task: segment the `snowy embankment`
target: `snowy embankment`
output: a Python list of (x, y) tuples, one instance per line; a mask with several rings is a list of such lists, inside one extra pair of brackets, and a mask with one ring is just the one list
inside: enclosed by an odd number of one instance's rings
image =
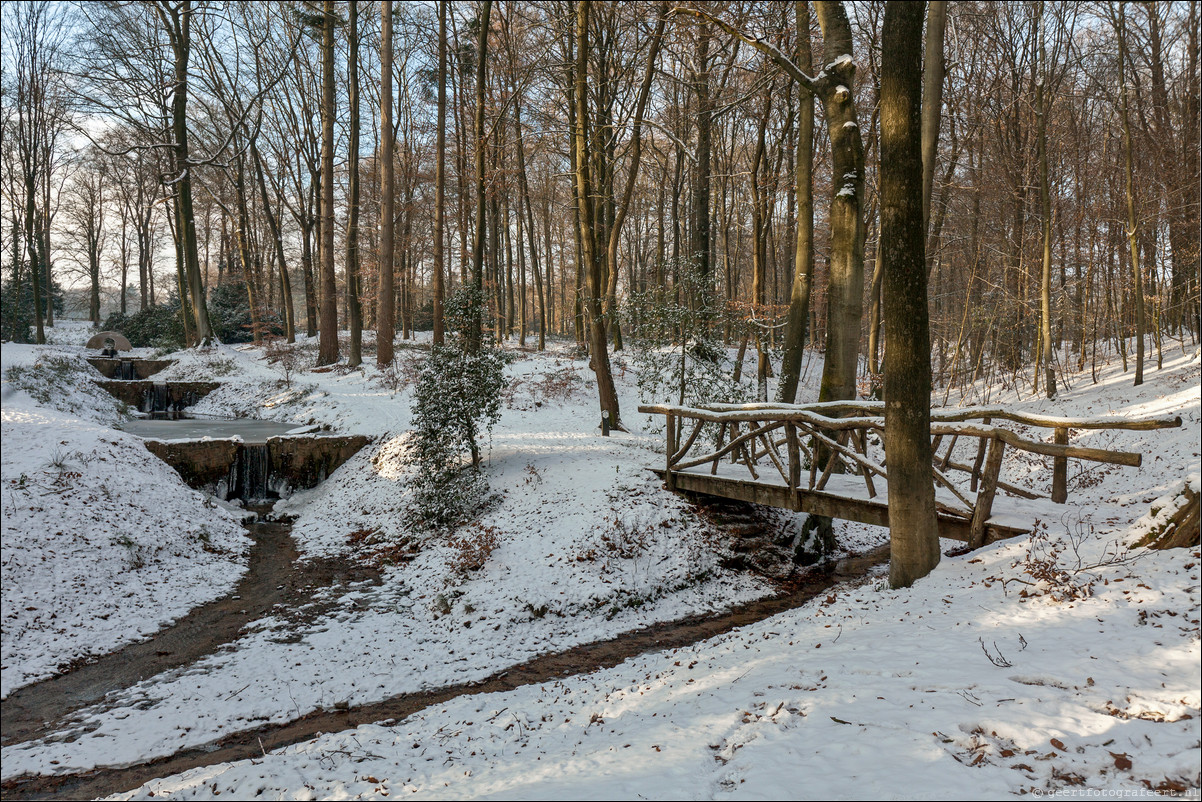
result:
[(5, 343), (2, 348), (3, 444), (0, 466), (3, 554), (0, 564), (3, 605), (2, 694), (55, 673), (63, 664), (108, 652), (152, 634), (195, 606), (228, 592), (244, 571), (249, 540), (240, 524), (240, 514), (215, 505), (205, 495), (186, 488), (177, 473), (149, 453), (137, 438), (112, 428), (123, 417), (114, 398), (90, 381), (101, 376), (84, 360), (82, 347), (63, 345), (37, 347)]
[[(377, 438), (320, 485), (278, 504), (275, 511), (297, 516), (292, 533), (306, 557), (342, 555), (380, 559), (385, 572), (383, 583), (323, 592), (336, 606), (328, 617), (308, 623), (289, 613), (258, 621), (240, 641), (192, 666), (149, 679), (76, 716), (80, 738), (68, 744), (54, 739), (4, 749), (3, 776), (62, 773), (147, 759), (266, 723), (287, 721), (334, 704), (362, 705), (404, 693), (481, 679), (531, 658), (675, 618), (720, 610), (773, 592), (767, 581), (721, 568), (714, 527), (682, 500), (664, 493), (646, 467), (657, 462), (662, 435), (624, 434), (603, 439), (586, 361), (565, 356), (515, 354), (505, 409), (486, 454), (486, 475), (497, 500), (480, 518), (451, 537), (416, 534), (409, 511), (407, 445), (412, 367), (425, 353), (419, 349), (402, 350), (397, 372), (299, 369), (287, 377), (256, 346), (179, 354), (179, 361), (156, 379), (214, 378), (225, 383), (194, 408), (197, 413), (239, 414), (318, 424)], [(622, 399), (633, 429), (651, 422), (633, 412), (638, 403), (633, 374), (621, 379)]]
[[(1070, 463), (1070, 502), (1045, 519), (1046, 536), (1003, 543), (944, 563), (912, 590), (890, 591), (877, 579), (690, 649), (643, 656), (618, 667), (504, 694), (462, 697), (388, 727), (370, 726), (321, 738), (253, 761), (217, 766), (151, 784), (138, 795), (376, 797), (406, 789), (431, 796), (594, 797), (757, 795), (906, 796), (994, 795), (1084, 782), (1093, 787), (1197, 786), (1198, 720), (1198, 552), (1113, 554), (1146, 528), (1149, 505), (1198, 472), (1199, 359), (1173, 357), (1137, 391), (1113, 371), (1095, 386), (1080, 378), (1055, 402), (991, 398), (1031, 412), (1061, 415), (1183, 415), (1185, 428), (1160, 432), (1077, 432), (1072, 442), (1145, 453), (1143, 470)], [(685, 615), (724, 608), (771, 592), (766, 582), (722, 569), (712, 526), (644, 470), (661, 460), (662, 437), (645, 432), (654, 421), (637, 414), (634, 375), (618, 377), (629, 433), (601, 439), (588, 365), (561, 354), (523, 355), (506, 371), (514, 380), (485, 465), (498, 502), (454, 538), (420, 536), (409, 523), (406, 452), (411, 378), (422, 352), (404, 349), (391, 371), (303, 370), (255, 346), (186, 353), (161, 378), (224, 381), (195, 411), (320, 424), (377, 438), (323, 483), (276, 506), (296, 519), (293, 535), (308, 556), (342, 555), (382, 560), (384, 581), (327, 591), (333, 611), (316, 622), (287, 612), (261, 621), (227, 650), (111, 695), (54, 737), (3, 749), (3, 775), (56, 774), (133, 763), (324, 707), (364, 705), (393, 695), (481, 679), (532, 657)], [(1046, 493), (1050, 461), (1012, 453), (1005, 467), (1006, 479)], [(859, 549), (883, 541), (884, 529), (840, 524), (841, 544)], [(1063, 586), (1026, 586), (1052, 564), (1068, 571)], [(179, 518), (197, 523), (214, 514), (206, 509)], [(312, 365), (312, 343), (302, 343), (301, 364)]]
[[(1032, 538), (1014, 539), (943, 563), (912, 589), (893, 591), (877, 579), (833, 594), (818, 602), (687, 649), (643, 656), (611, 669), (500, 694), (461, 697), (389, 726), (372, 725), (325, 736), (254, 760), (218, 765), (150, 783), (127, 797), (184, 798), (238, 797), (375, 798), (406, 793), (428, 797), (595, 798), (996, 797), (1032, 791), (1103, 789), (1182, 791), (1199, 785), (1199, 550), (1155, 552), (1127, 547), (1147, 530), (1154, 506), (1199, 472), (1199, 358), (1173, 357), (1139, 389), (1112, 371), (1096, 386), (1080, 380), (1056, 402), (1003, 400), (1028, 411), (1067, 415), (1181, 414), (1184, 428), (1158, 432), (1109, 432), (1081, 435), (1086, 444), (1144, 452), (1141, 470), (1071, 464), (1069, 503)], [(1007, 478), (1020, 482), (1034, 474), (1034, 462), (1019, 454), (1006, 463)], [(380, 673), (391, 672), (398, 648), (381, 644)]]

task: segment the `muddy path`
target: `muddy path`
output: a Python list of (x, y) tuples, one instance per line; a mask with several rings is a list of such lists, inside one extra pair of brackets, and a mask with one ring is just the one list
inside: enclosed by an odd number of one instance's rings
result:
[[(308, 604), (316, 591), (339, 583), (380, 580), (376, 570), (336, 560), (321, 560), (297, 565), (298, 552), (289, 523), (258, 521), (246, 526), (253, 542), (248, 558), (248, 570), (230, 594), (196, 608), (144, 642), (135, 643), (107, 655), (83, 662), (56, 676), (18, 689), (0, 704), (1, 743), (6, 746), (37, 738), (59, 729), (65, 717), (77, 709), (100, 702), (110, 692), (125, 689), (148, 677), (187, 665), (215, 653), (238, 638), (246, 626), (278, 609), (287, 609), (293, 619), (297, 608)], [(303, 609), (304, 618), (316, 618), (323, 612), (320, 604)], [(261, 517), (271, 507), (256, 508)]]
[(390, 719), (401, 720), (420, 710), (463, 695), (511, 690), (524, 686), (612, 667), (631, 657), (667, 649), (685, 647), (800, 606), (842, 584), (864, 578), (872, 567), (887, 562), (890, 550), (887, 545), (861, 556), (850, 558), (821, 570), (812, 570), (775, 597), (742, 605), (722, 614), (694, 617), (658, 624), (613, 638), (546, 655), (506, 669), (482, 681), (445, 687), (435, 691), (407, 694), (346, 710), (318, 711), (287, 723), (245, 731), (167, 757), (119, 769), (100, 769), (75, 775), (15, 778), (0, 786), (3, 799), (91, 799), (133, 789), (151, 780), (207, 765), (262, 756), (265, 752), (328, 733)]

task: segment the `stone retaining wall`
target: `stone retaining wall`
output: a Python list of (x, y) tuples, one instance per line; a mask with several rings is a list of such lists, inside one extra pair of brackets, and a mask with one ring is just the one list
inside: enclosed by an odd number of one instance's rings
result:
[[(327, 478), (330, 474), (370, 441), (363, 435), (290, 435), (268, 438), (267, 445), (271, 488), (283, 498), (299, 489), (311, 488)], [(147, 449), (174, 468), (189, 486), (223, 496), (231, 486), (231, 471), (235, 469), (240, 449), (245, 447), (238, 438), (179, 441), (144, 440)]]
[(169, 404), (173, 405), (182, 403), (184, 407), (193, 404), (220, 386), (219, 382), (189, 382), (175, 381), (169, 382), (105, 380), (98, 380), (97, 384), (119, 400), (137, 409), (141, 407), (146, 393), (153, 390), (154, 384), (166, 384), (168, 388)]
[(122, 361), (131, 362), (137, 374), (137, 380), (145, 380), (173, 364), (173, 360), (158, 360), (135, 358), (124, 360), (117, 358), (110, 358), (97, 357), (86, 360), (107, 379), (113, 380)]

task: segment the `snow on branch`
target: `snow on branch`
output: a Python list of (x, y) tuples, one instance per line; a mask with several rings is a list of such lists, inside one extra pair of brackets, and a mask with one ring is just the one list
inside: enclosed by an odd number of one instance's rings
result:
[(792, 78), (808, 91), (814, 93), (818, 80), (802, 71), (792, 59), (778, 47), (760, 38), (744, 33), (730, 24), (701, 10), (679, 6), (671, 10), (670, 15), (686, 14), (711, 23), (771, 58)]

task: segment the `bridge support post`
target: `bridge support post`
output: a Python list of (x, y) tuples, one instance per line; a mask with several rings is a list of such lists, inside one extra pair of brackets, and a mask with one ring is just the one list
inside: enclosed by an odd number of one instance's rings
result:
[(1005, 447), (1005, 443), (997, 437), (989, 438), (988, 447), (980, 488), (974, 508), (970, 528), (968, 547), (974, 549), (984, 546), (987, 532), (986, 525), (991, 516), (992, 506), (996, 493)]
[[(1067, 499), (1067, 470), (1068, 460), (1067, 456), (1055, 456), (1053, 460), (1053, 477), (1051, 499), (1054, 503), (1063, 504)], [(1054, 432), (1054, 443), (1058, 445), (1069, 445), (1069, 430), (1064, 427), (1057, 427)]]

